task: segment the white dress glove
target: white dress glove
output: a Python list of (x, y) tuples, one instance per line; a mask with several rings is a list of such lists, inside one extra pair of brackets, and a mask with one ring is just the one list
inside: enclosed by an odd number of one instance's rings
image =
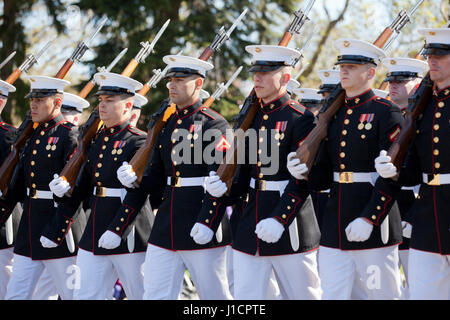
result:
[(211, 241), (212, 237), (213, 237), (214, 233), (210, 228), (201, 223), (196, 222), (191, 230), (190, 235), (194, 240), (197, 244), (203, 245)]
[(397, 175), (397, 169), (391, 162), (391, 157), (387, 155), (387, 151), (383, 150), (381, 150), (379, 155), (375, 160), (375, 168), (379, 175), (384, 178), (391, 178)]
[(264, 241), (269, 243), (273, 243), (277, 242), (280, 238), (284, 230), (284, 226), (275, 219), (273, 218), (267, 218), (262, 220), (256, 225), (255, 232), (260, 239)]
[(41, 235), (40, 240), (42, 247), (47, 248), (54, 248), (58, 246), (58, 244), (57, 244), (51, 240)]
[(98, 242), (98, 246), (101, 248), (110, 249), (114, 249), (118, 247), (120, 245), (121, 241), (121, 237), (114, 233), (108, 230), (107, 231), (103, 233)]
[(349, 224), (345, 230), (347, 237), (348, 241), (362, 242), (367, 240), (370, 236), (373, 229), (373, 225), (365, 220), (364, 218), (357, 218), (354, 220)]
[(50, 190), (58, 197), (63, 197), (66, 192), (70, 190), (71, 187), (69, 183), (57, 174), (54, 174), (54, 178), (49, 184)]
[(302, 175), (308, 171), (306, 164), (300, 163), (299, 159), (294, 156), (296, 156), (296, 152), (292, 152), (288, 154), (287, 159), (287, 168), (291, 175), (298, 180), (304, 179), (306, 178)]
[(401, 222), (402, 226), (402, 233), (403, 237), (407, 238), (411, 238), (412, 229), (412, 225), (409, 223), (405, 221), (403, 221)]
[(136, 173), (132, 170), (132, 166), (127, 163), (129, 162), (123, 162), (123, 163), (119, 168), (117, 171), (117, 176), (119, 180), (122, 184), (123, 185), (128, 188), (134, 188), (133, 184), (137, 179)]
[(222, 181), (221, 181), (219, 176), (218, 176), (214, 170), (209, 173), (209, 177), (206, 177), (204, 183), (204, 187), (206, 191), (214, 197), (218, 198), (219, 197), (223, 196), (227, 190), (227, 188), (226, 184)]

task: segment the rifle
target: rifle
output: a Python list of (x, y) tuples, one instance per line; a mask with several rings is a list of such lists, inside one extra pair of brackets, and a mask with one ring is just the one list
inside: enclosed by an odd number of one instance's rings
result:
[[(12, 150), (2, 164), (0, 168), (0, 189), (3, 195), (6, 195), (14, 170), (19, 160), (19, 155), (21, 150), (33, 133), (38, 124), (33, 122), (29, 112), (28, 112), (24, 120), (20, 126), (15, 140), (12, 146)], [(78, 61), (89, 48), (82, 40), (79, 44), (72, 55), (64, 64), (55, 76), (55, 78), (63, 79), (72, 66), (74, 61)], [(16, 70), (13, 73), (9, 78), (13, 79), (18, 77), (22, 71), (26, 71), (33, 64), (38, 60), (33, 55), (29, 55), (24, 63)], [(93, 39), (103, 26), (106, 21), (106, 18), (90, 39), (88, 43)], [(51, 42), (50, 42), (38, 53), (37, 58), (47, 49)]]
[(401, 131), (388, 150), (387, 155), (391, 157), (391, 161), (399, 172), (407, 153), (409, 144), (415, 134), (415, 122), (423, 112), (429, 100), (431, 99), (433, 91), (433, 82), (430, 78), (429, 71), (422, 80), (416, 91), (408, 100), (408, 107), (404, 116), (405, 119), (402, 125)]
[[(296, 152), (296, 156), (300, 161), (302, 163), (306, 164), (309, 172), (304, 174), (306, 178), (311, 169), (320, 145), (321, 141), (326, 137), (327, 133), (328, 124), (344, 103), (345, 97), (345, 91), (339, 82), (329, 96), (325, 101), (324, 106), (319, 114), (317, 124), (314, 128), (300, 145)], [(408, 14), (403, 10), (399, 13), (397, 17), (390, 26), (386, 27), (379, 37), (375, 40), (374, 45), (380, 48), (388, 48), (386, 44), (390, 37), (395, 32), (397, 35), (410, 19), (410, 15), (415, 12), (417, 8), (424, 0), (420, 0)], [(391, 41), (389, 45), (393, 42)]]
[(107, 21), (107, 17), (105, 17), (101, 22), (99, 26), (92, 35), (86, 43), (82, 40), (78, 42), (78, 44), (76, 48), (72, 54), (66, 61), (63, 66), (58, 72), (55, 76), (55, 78), (63, 79), (72, 66), (75, 61), (79, 61), (87, 50), (89, 49), (89, 46), (91, 42), (103, 27), (104, 25)]
[(29, 68), (35, 64), (43, 53), (46, 51), (55, 40), (55, 39), (46, 43), (46, 45), (35, 55), (32, 54), (28, 55), (24, 62), (9, 75), (5, 82), (12, 84), (18, 79), (22, 72), (28, 72)]
[[(177, 107), (173, 104), (171, 104), (169, 100), (165, 100), (160, 109), (154, 114), (151, 117), (148, 128), (147, 138), (144, 145), (138, 150), (129, 163), (132, 167), (133, 171), (136, 173), (137, 179), (134, 183), (135, 187), (139, 185), (141, 181), (149, 158), (154, 145), (159, 134), (164, 127), (166, 122), (175, 111)], [(213, 41), (202, 53), (199, 58), (200, 60), (207, 61), (215, 51), (218, 51), (225, 41), (228, 40), (231, 34), (247, 12), (246, 8), (235, 21), (228, 31), (222, 26)], [(207, 101), (208, 103), (212, 104), (213, 99), (217, 99), (226, 89), (226, 85), (219, 88)], [(237, 72), (233, 76), (237, 77)], [(231, 83), (229, 80), (229, 82), (228, 87)]]
[(148, 41), (139, 43), (142, 47), (141, 49), (136, 56), (132, 59), (124, 70), (123, 69), (122, 75), (129, 77), (131, 76), (131, 75), (137, 67), (139, 63), (145, 63), (145, 60), (148, 55), (153, 52), (154, 47), (157, 42), (161, 36), (164, 32), (170, 22), (170, 19), (168, 19), (156, 35), (152, 42), (150, 44)]
[[(64, 167), (60, 174), (60, 176), (69, 183), (71, 187), (67, 194), (67, 195), (71, 195), (78, 175), (82, 165), (86, 159), (87, 155), (87, 147), (94, 138), (101, 125), (101, 122), (98, 111), (98, 107), (96, 107), (84, 125), (80, 127), (80, 133), (78, 139), (78, 144), (77, 148), (69, 160)], [(145, 62), (145, 58), (152, 52), (155, 45), (167, 27), (170, 21), (170, 19), (166, 21), (166, 22), (156, 35), (152, 43), (145, 42), (141, 42), (142, 49), (139, 52), (136, 57), (132, 59), (121, 74), (128, 77), (132, 74), (139, 64)], [(120, 59), (124, 52), (122, 51), (116, 59), (108, 67), (110, 71), (114, 65)], [(103, 69), (99, 69), (99, 71), (103, 71)]]
[[(235, 119), (236, 123), (234, 130), (239, 129), (245, 132), (250, 127), (257, 112), (260, 107), (261, 101), (256, 96), (255, 90), (253, 88), (251, 92), (244, 102), (243, 107)], [(235, 133), (230, 149), (226, 153), (225, 161), (221, 163), (217, 171), (217, 174), (223, 182), (227, 183), (228, 191), (229, 192), (236, 168), (238, 150), (241, 149), (237, 146), (240, 141)], [(307, 16), (312, 8), (315, 0), (310, 0), (304, 11), (300, 9), (294, 12), (294, 18), (288, 27), (278, 45), (281, 46), (287, 46), (294, 35), (300, 33), (300, 30), (306, 21), (310, 20)]]

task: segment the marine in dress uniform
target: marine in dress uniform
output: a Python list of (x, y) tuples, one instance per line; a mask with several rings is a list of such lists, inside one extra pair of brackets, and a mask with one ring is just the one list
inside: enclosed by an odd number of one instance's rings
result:
[[(450, 177), (450, 151), (448, 147), (450, 135), (450, 29), (446, 28), (419, 29), (419, 33), (425, 36), (426, 42), (423, 54), (428, 57), (428, 63), (430, 70), (430, 78), (434, 83), (433, 94), (423, 112), (415, 124), (416, 134), (410, 146), (408, 155), (400, 171), (398, 183), (403, 186), (413, 186), (420, 183), (419, 193), (408, 214), (409, 222), (412, 226), (408, 264), (409, 269), (408, 274), (410, 299), (439, 299), (448, 300), (450, 296), (450, 217), (449, 213)], [(375, 161), (378, 173), (385, 178), (397, 176), (397, 171), (387, 156), (381, 154)]]
[[(428, 70), (428, 66), (426, 62), (417, 59), (405, 58), (402, 57), (398, 58), (386, 58), (382, 60), (383, 65), (389, 70), (384, 81), (389, 83), (389, 92), (390, 100), (398, 105), (401, 109), (403, 114), (408, 106), (408, 98), (414, 93), (424, 74)], [(403, 234), (403, 240), (399, 247), (399, 259), (402, 266), (406, 281), (406, 285), (404, 289), (403, 297), (408, 298), (408, 280), (407, 276), (408, 272), (408, 265), (409, 243), (411, 225), (406, 221), (409, 221), (408, 212), (415, 200), (420, 185), (410, 187), (404, 186), (396, 198), (399, 208), (402, 220)]]
[[(401, 241), (401, 223), (398, 208), (394, 205), (390, 213), (384, 208), (393, 198), (388, 194), (380, 194), (379, 185), (386, 183), (383, 178), (378, 178), (372, 162), (382, 148), (388, 148), (399, 132), (402, 121), (400, 109), (389, 101), (376, 96), (370, 88), (371, 82), (379, 59), (385, 57), (384, 51), (364, 41), (349, 39), (338, 39), (334, 45), (341, 53), (337, 62), (340, 66), (341, 84), (346, 92), (345, 102), (328, 126), (327, 138), (323, 142), (309, 175), (309, 183), (314, 190), (321, 190), (331, 188), (322, 223), (319, 256), (320, 273), (324, 299), (350, 299), (355, 276), (361, 281), (369, 299), (399, 299), (401, 294), (400, 289), (400, 276), (398, 264), (398, 245)], [(307, 167), (303, 164), (298, 164), (296, 168)], [(307, 170), (300, 170), (296, 173), (303, 173)]]
[(80, 270), (80, 286), (74, 293), (74, 299), (102, 299), (109, 298), (114, 284), (119, 277), (129, 300), (142, 299), (143, 291), (141, 267), (145, 259), (146, 241), (150, 228), (149, 216), (136, 212), (137, 218), (133, 223), (111, 228), (110, 226), (115, 218), (115, 212), (120, 206), (126, 192), (114, 173), (123, 161), (129, 161), (145, 141), (146, 134), (130, 125), (129, 120), (135, 92), (143, 86), (139, 82), (127, 77), (113, 73), (102, 72), (94, 75), (94, 79), (99, 85), (99, 90), (96, 94), (99, 98), (99, 115), (104, 124), (97, 134), (88, 151), (86, 161), (83, 165), (70, 197), (64, 195), (70, 188), (67, 182), (56, 176), (50, 184), (52, 190), (60, 199), (57, 213), (43, 234), (42, 242), (44, 246), (61, 245), (73, 221), (77, 221), (73, 217), (82, 202), (86, 199), (90, 199), (89, 206), (91, 212), (79, 244), (79, 251), (77, 259), (77, 266)]
[[(5, 296), (7, 284), (10, 278), (13, 254), (13, 242), (17, 232), (18, 223), (20, 219), (20, 210), (17, 208), (13, 214), (9, 217), (9, 221), (4, 223), (0, 227), (0, 300), (3, 300)], [(16, 128), (13, 126), (4, 122), (0, 117), (0, 165), (1, 165), (10, 152), (16, 132)], [(16, 88), (5, 81), (0, 80), (0, 114), (7, 102), (8, 96), (10, 92), (15, 92)]]
[(59, 248), (47, 249), (42, 247), (39, 241), (40, 235), (47, 222), (51, 220), (56, 212), (56, 206), (53, 199), (53, 193), (47, 188), (54, 172), (60, 172), (76, 147), (77, 128), (71, 124), (65, 121), (60, 111), (62, 101), (63, 87), (70, 83), (64, 80), (42, 76), (27, 76), (31, 84), (31, 92), (27, 95), (31, 100), (30, 108), (33, 121), (37, 123), (35, 130), (21, 152), (19, 162), (17, 166), (7, 194), (0, 202), (2, 213), (0, 223), (4, 223), (18, 202), (24, 202), (23, 211), (14, 248), (14, 255), (13, 272), (7, 288), (6, 299), (30, 299), (40, 276), (46, 269), (51, 277), (59, 295), (64, 299), (72, 299), (73, 289), (66, 283), (75, 262), (76, 250), (73, 237), (68, 245), (65, 241)]
[[(245, 164), (240, 164), (231, 188), (229, 200), (238, 199), (248, 192), (248, 198), (244, 201), (241, 215), (237, 222), (233, 246), (234, 280), (234, 298), (239, 299), (266, 299), (271, 273), (275, 274), (282, 296), (288, 299), (320, 299), (321, 292), (317, 269), (316, 256), (320, 234), (306, 182), (292, 178), (286, 168), (286, 159), (289, 152), (294, 151), (314, 126), (314, 116), (306, 108), (292, 100), (286, 90), (290, 75), (292, 61), (299, 56), (299, 52), (285, 47), (277, 46), (254, 45), (245, 47), (247, 51), (253, 55), (251, 72), (254, 72), (256, 96), (262, 99), (261, 105), (248, 131), (255, 133), (257, 141), (249, 141), (245, 146)], [(209, 194), (218, 195), (225, 192), (226, 188), (218, 176), (212, 176), (204, 185)], [(264, 87), (274, 98), (264, 99)], [(208, 212), (206, 208), (200, 217), (206, 218)], [(279, 81), (281, 87), (275, 87)], [(214, 225), (209, 224), (210, 228), (214, 229)], [(260, 79), (265, 76), (266, 82)], [(257, 161), (250, 161), (253, 157)]]
[[(207, 71), (214, 67), (209, 63), (189, 56), (169, 55), (162, 59), (169, 67), (166, 78), (170, 79), (169, 92), (170, 97), (176, 105), (176, 110), (167, 121), (157, 140), (148, 165), (139, 187), (129, 190), (122, 206), (117, 213), (112, 227), (125, 225), (134, 219), (133, 212), (141, 207), (145, 197), (158, 191), (161, 180), (165, 183), (163, 200), (158, 209), (150, 237), (146, 256), (144, 276), (145, 299), (177, 299), (180, 293), (184, 272), (187, 267), (201, 299), (230, 299), (226, 271), (226, 247), (231, 242), (228, 217), (219, 218), (215, 212), (224, 206), (220, 199), (212, 197), (204, 192), (203, 186), (204, 180), (210, 171), (216, 170), (223, 157), (222, 153), (228, 147), (225, 135), (229, 125), (223, 117), (209, 108), (203, 107), (199, 95)], [(215, 234), (202, 224), (196, 224), (203, 205), (209, 198), (214, 202), (214, 209), (203, 222), (217, 225)], [(118, 177), (128, 188), (136, 178), (129, 165), (124, 164), (118, 172)], [(205, 155), (211, 155), (219, 161), (208, 161)], [(123, 217), (127, 217), (126, 222), (119, 221)], [(208, 141), (207, 135), (213, 135)], [(128, 208), (130, 213), (125, 213)]]

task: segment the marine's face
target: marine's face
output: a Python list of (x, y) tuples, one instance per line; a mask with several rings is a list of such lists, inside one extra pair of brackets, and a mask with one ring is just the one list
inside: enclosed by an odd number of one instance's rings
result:
[(369, 70), (375, 69), (366, 64), (340, 64), (340, 78), (342, 87), (347, 90), (350, 89), (356, 89), (363, 86), (367, 84), (368, 81), (372, 79), (374, 72), (373, 73)]
[(390, 81), (389, 84), (389, 95), (391, 100), (398, 104), (408, 100), (409, 97), (414, 93), (417, 82), (416, 79), (412, 79), (414, 80), (394, 81)]
[(132, 98), (121, 96), (123, 95), (99, 95), (99, 114), (100, 118), (108, 128), (122, 122), (127, 115), (130, 111), (133, 104)]
[(272, 101), (278, 97), (279, 97), (282, 92), (286, 91), (287, 85), (290, 79), (290, 75), (283, 72), (282, 68), (279, 69), (265, 72), (254, 72), (254, 89), (257, 97), (262, 99), (266, 103)]
[(191, 76), (187, 77), (174, 77), (170, 78), (169, 87), (169, 94), (170, 100), (178, 106), (183, 107), (187, 106), (199, 99), (200, 92), (203, 82), (202, 78), (195, 76)]
[(450, 54), (445, 55), (428, 55), (428, 62), (431, 80), (437, 82), (445, 82), (449, 81), (450, 77)]
[(60, 109), (62, 102), (62, 98), (59, 96), (52, 95), (54, 96), (41, 97), (39, 98), (32, 98), (31, 100), (30, 107), (31, 115), (33, 122), (41, 123), (46, 122), (54, 117), (60, 113)]

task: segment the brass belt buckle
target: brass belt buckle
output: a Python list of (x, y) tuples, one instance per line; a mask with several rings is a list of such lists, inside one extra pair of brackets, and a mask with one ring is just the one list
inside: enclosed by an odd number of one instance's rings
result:
[(106, 188), (104, 187), (96, 187), (96, 196), (99, 197), (106, 197)]
[(257, 189), (263, 191), (267, 190), (266, 189), (266, 181), (264, 180), (257, 180)]
[(29, 197), (33, 199), (37, 199), (37, 190), (33, 188), (32, 188), (30, 189), (29, 190)]
[(180, 177), (171, 177), (171, 186), (174, 187), (180, 187), (181, 185), (181, 181)]
[(435, 186), (439, 186), (440, 184), (440, 175), (438, 174), (429, 174), (428, 177), (428, 185)]
[(339, 183), (353, 183), (353, 172), (340, 172), (339, 175)]

